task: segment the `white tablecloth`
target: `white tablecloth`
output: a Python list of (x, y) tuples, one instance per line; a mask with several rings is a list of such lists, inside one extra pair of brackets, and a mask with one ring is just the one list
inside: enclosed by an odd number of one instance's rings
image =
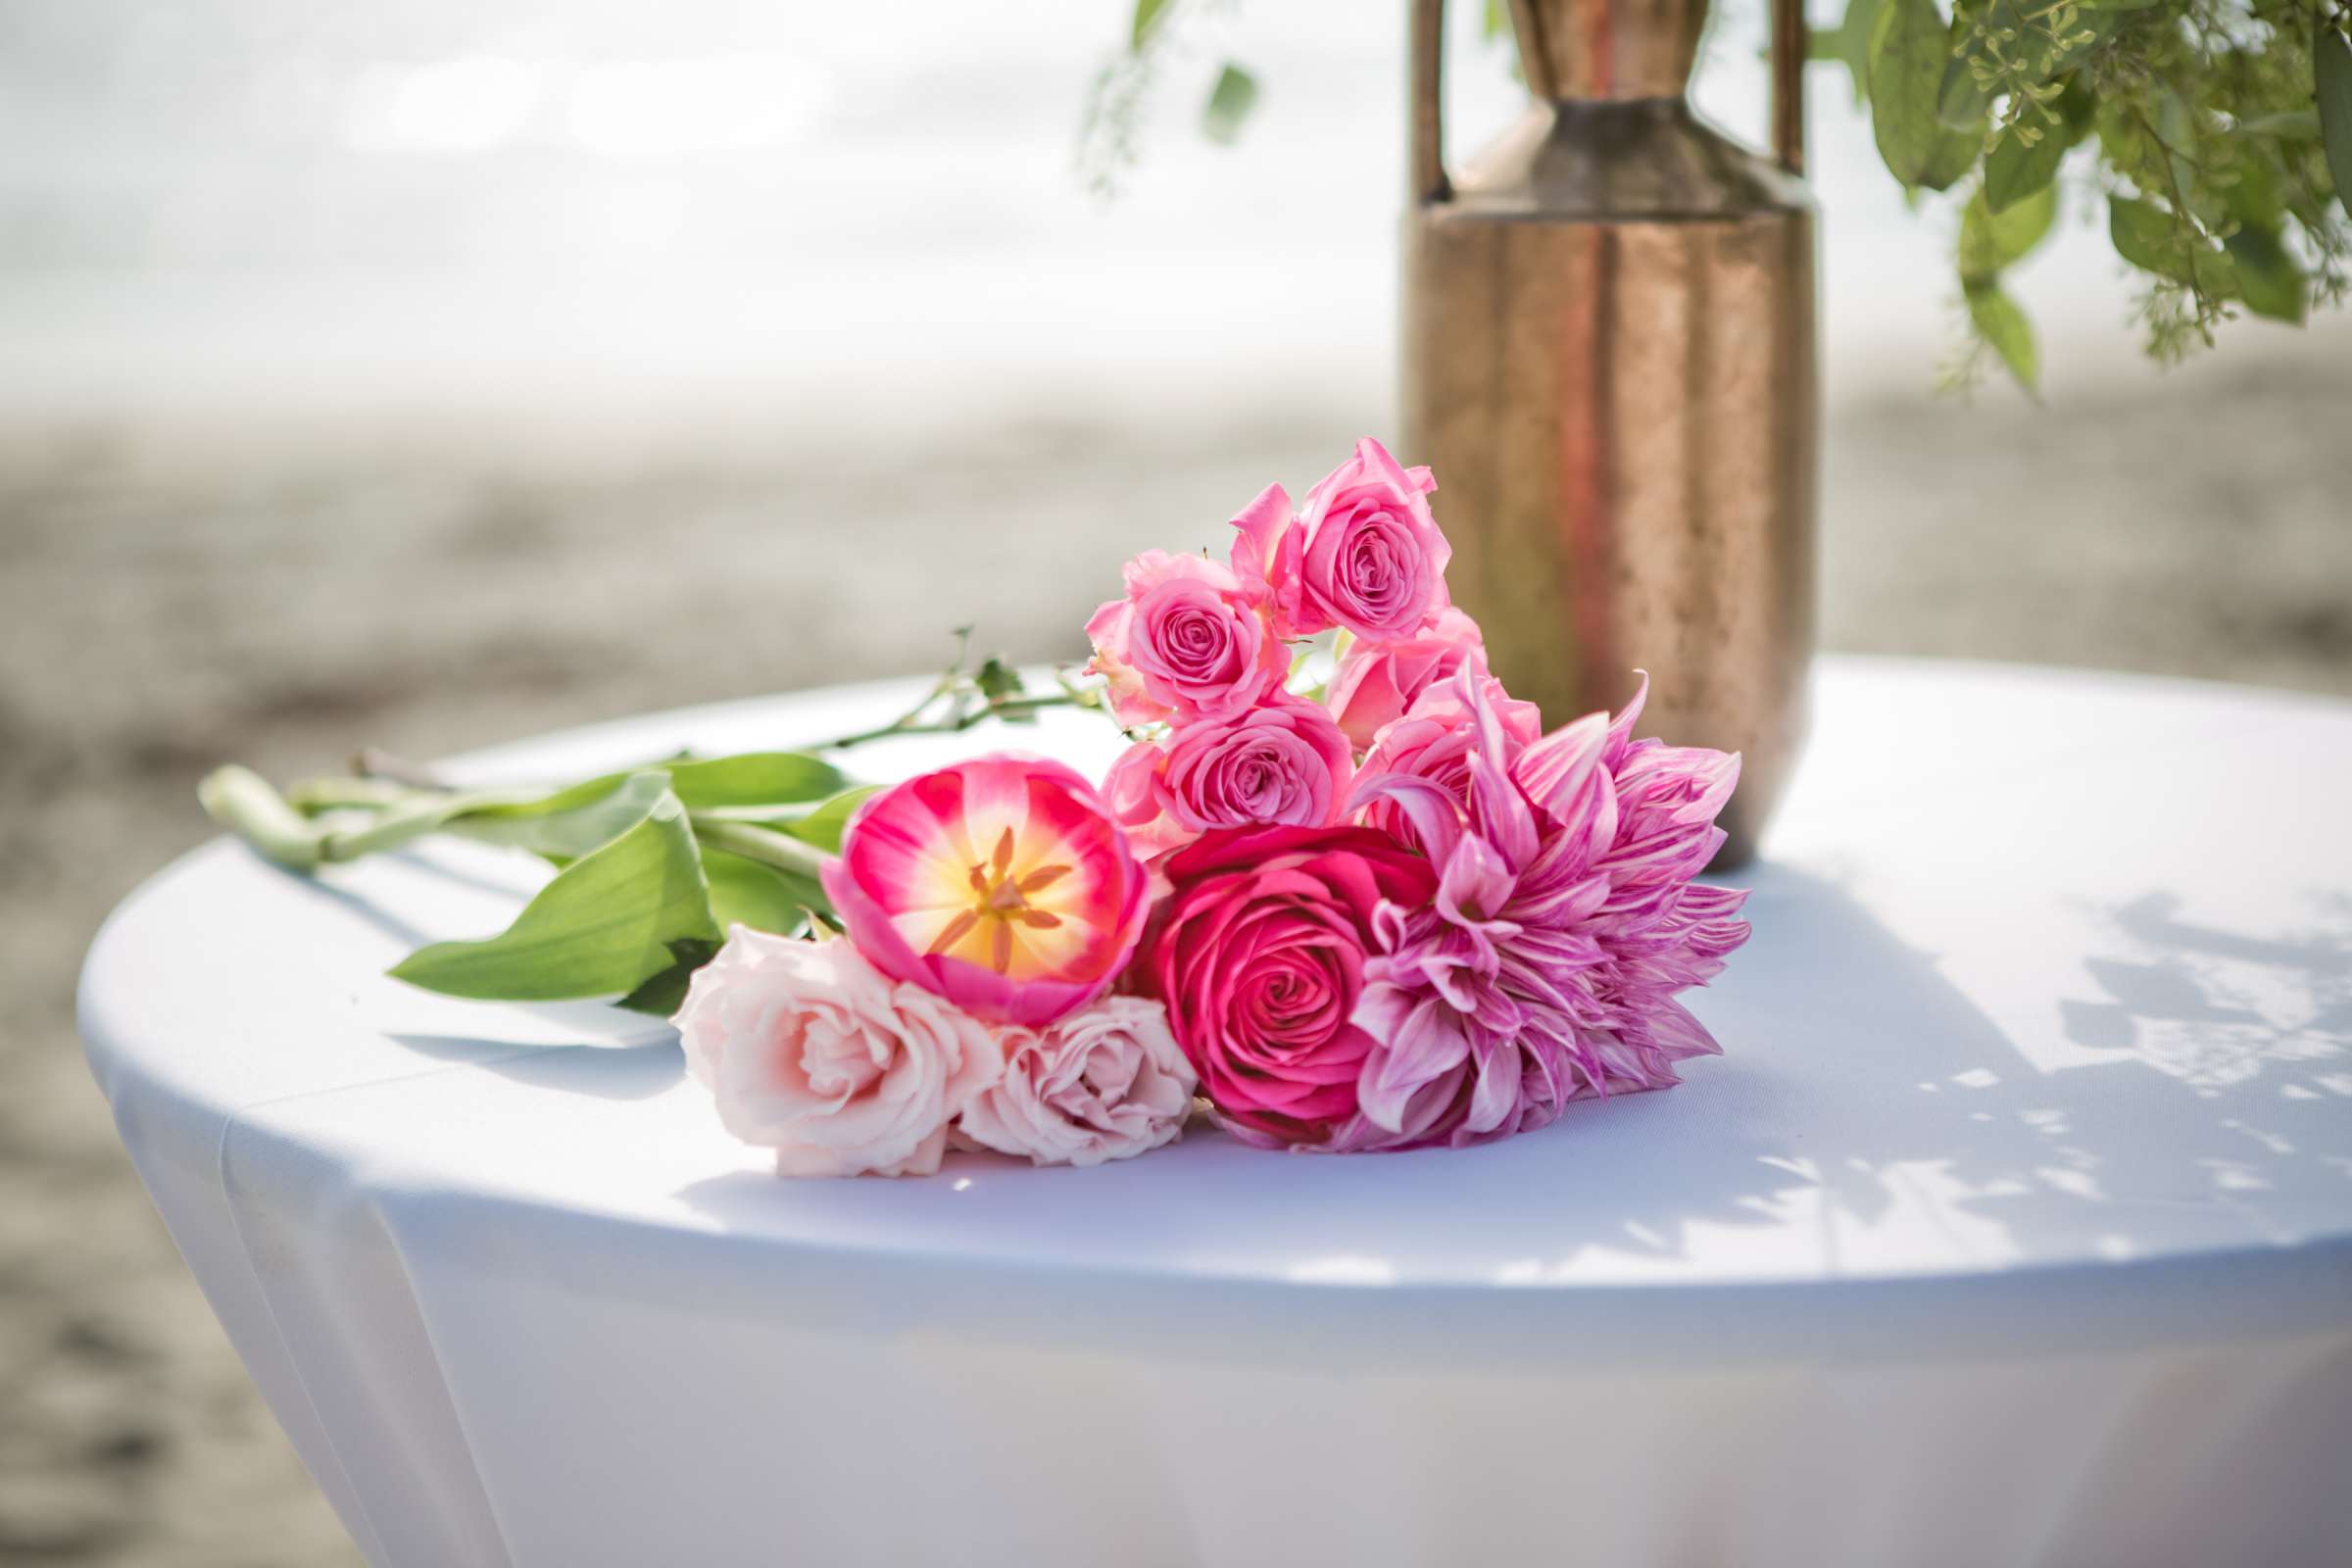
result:
[[(1755, 938), (1695, 1007), (1728, 1049), (1673, 1092), (1580, 1105), (1551, 1130), (1482, 1151), (1334, 1159), (1264, 1155), (1209, 1133), (1137, 1162), (1081, 1173), (961, 1155), (934, 1181), (780, 1182), (722, 1135), (665, 1028), (596, 1006), (486, 1007), (417, 994), (379, 976), (416, 942), (497, 929), (534, 873), (495, 852), (397, 857), (305, 882), (220, 843), (187, 857), (128, 900), (98, 939), (82, 982), (83, 1037), (132, 1157), (242, 1356), (358, 1542), (377, 1564), (906, 1563), (1129, 1564), (2319, 1564), (2352, 1559), (2352, 707), (2249, 690), (1976, 666), (1829, 660), (1818, 677), (1816, 738), (1752, 883)], [(668, 754), (787, 745), (865, 721), (888, 700), (868, 689), (699, 710), (581, 732), (476, 759), (483, 776), (532, 776)], [(1032, 743), (1095, 763), (1106, 738), (1076, 716)], [(897, 773), (941, 755), (906, 742), (861, 765)]]

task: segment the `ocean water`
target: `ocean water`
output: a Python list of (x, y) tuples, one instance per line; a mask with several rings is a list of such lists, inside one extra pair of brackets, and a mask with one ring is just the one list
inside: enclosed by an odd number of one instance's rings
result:
[[(1124, 0), (903, 0), (887, 7), (603, 0), (0, 0), (0, 407), (77, 411), (147, 405), (719, 402), (752, 391), (826, 419), (917, 410), (989, 418), (1011, 403), (1115, 402), (1142, 416), (1172, 416), (1209, 397), (1384, 397), (1393, 356), (1396, 224), (1404, 186), (1402, 0), (1227, 0), (1186, 27), (1139, 121), (1139, 159), (1114, 201), (1091, 193), (1073, 158), (1088, 83), (1125, 36)], [(1948, 210), (1908, 211), (1878, 162), (1841, 67), (1809, 70), (1814, 178), (1824, 201), (1824, 323), (1833, 384), (1928, 384), (1956, 328)], [(2060, 370), (2129, 363), (2126, 297), (2100, 235), (2079, 222), (2021, 274)], [(1704, 114), (1751, 139), (1762, 133), (1761, 4), (1738, 0), (1709, 38), (1695, 95)], [(1460, 3), (1448, 53), (1452, 147), (1474, 149), (1517, 110), (1504, 53), (1477, 37), (1478, 5)], [(1263, 96), (1238, 146), (1212, 146), (1195, 128), (1206, 85), (1227, 58), (1255, 72)]]

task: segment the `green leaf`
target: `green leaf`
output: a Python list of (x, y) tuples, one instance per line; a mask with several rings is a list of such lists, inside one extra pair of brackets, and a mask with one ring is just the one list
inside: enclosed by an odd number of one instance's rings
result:
[(1959, 268), (1964, 284), (1989, 283), (1998, 272), (2030, 253), (2049, 232), (2056, 213), (2056, 187), (2045, 184), (2041, 189), (1998, 214), (1991, 212), (1982, 186), (1964, 211), (1958, 250)]
[[(1228, 62), (1222, 69), (1203, 107), (1201, 122), (1202, 135), (1219, 145), (1231, 145), (1236, 141), (1258, 97), (1257, 83), (1248, 71)], [(1004, 668), (993, 659), (982, 666), (979, 678), (985, 692), (990, 668)], [(1013, 689), (1018, 690), (1017, 675), (1013, 680)]]
[(703, 852), (704, 869), (710, 892), (710, 908), (714, 921), (722, 931), (739, 923), (756, 929), (783, 935), (796, 935), (806, 927), (808, 912), (829, 913), (832, 908), (817, 881), (725, 852), (706, 848)]
[(2035, 125), (2041, 134), (2029, 148), (2015, 126), (2004, 133), (1985, 160), (1984, 198), (1991, 213), (1999, 215), (2023, 199), (2051, 188), (2056, 172), (2072, 145), (2063, 125)]
[[(482, 807), (449, 817), (448, 830), (474, 840), (521, 849), (559, 861), (570, 861), (590, 853), (641, 821), (660, 798), (673, 790), (670, 775), (658, 769), (628, 775), (600, 796), (582, 800), (576, 787), (535, 803)], [(551, 808), (551, 802), (569, 801), (569, 805)]]
[(2032, 324), (2019, 306), (1995, 285), (1987, 283), (1966, 287), (1965, 295), (1972, 324), (1980, 336), (1993, 349), (2015, 379), (2027, 392), (2038, 395), (2038, 352)]
[(1830, 31), (1814, 30), (1808, 35), (1808, 60), (1840, 62), (1847, 67), (1854, 103), (1860, 105), (1867, 98), (1871, 46), (1883, 0), (1848, 0), (1839, 27)]
[(2328, 168), (2339, 202), (2352, 214), (2352, 44), (2348, 44), (2343, 34), (2324, 25), (2320, 28), (2314, 44), (2317, 108)]
[(437, 943), (416, 952), (390, 970), (392, 976), (430, 991), (480, 1000), (546, 1001), (628, 994), (676, 962), (669, 944), (686, 939), (718, 940), (702, 864), (684, 808), (674, 795), (664, 791), (635, 825), (560, 872), (534, 897), (506, 931), (485, 941)]
[(2245, 305), (2255, 315), (2300, 324), (2304, 318), (2306, 306), (2305, 275), (2281, 243), (2277, 231), (2248, 225), (2239, 228), (2223, 242), (2232, 263)]
[(989, 656), (974, 674), (974, 684), (984, 696), (993, 701), (1020, 695), (1025, 689), (1017, 668), (1004, 661), (1001, 656)]
[(653, 771), (662, 771), (682, 805), (696, 810), (804, 804), (824, 799), (846, 788), (849, 781), (835, 766), (801, 753), (753, 753), (714, 759), (680, 758), (594, 777), (538, 799), (466, 808), (466, 814), (477, 819), (518, 818), (568, 813), (599, 803), (634, 776)]
[(1130, 45), (1133, 50), (1140, 52), (1154, 29), (1159, 25), (1170, 6), (1170, 0), (1136, 0), (1132, 21)]
[(830, 854), (839, 855), (843, 835), (850, 817), (866, 799), (879, 791), (880, 786), (858, 786), (832, 797), (805, 815), (793, 820), (774, 824), (792, 836)]
[(2097, 100), (2086, 82), (2077, 75), (2068, 78), (2063, 85), (2059, 108), (2066, 129), (2067, 142), (2070, 146), (2090, 136), (2095, 129), (2097, 117)]
[(1981, 136), (1993, 95), (1991, 91), (1978, 82), (1966, 56), (1947, 54), (1936, 103), (1936, 119), (1947, 127), (1957, 130), (1976, 130)]
[(1869, 87), (1874, 138), (1886, 168), (1908, 187), (1941, 190), (1949, 187), (1975, 164), (1983, 146), (1982, 130), (1954, 130), (1937, 118), (1936, 105), (1950, 52), (1950, 30), (1935, 0), (1884, 0), (1874, 30), (1869, 59)]
[(2237, 122), (2234, 128), (2238, 135), (2309, 142), (2321, 140), (2322, 135), (2320, 117), (2317, 109), (2291, 111), (2258, 116)]
[(752, 753), (710, 760), (683, 760), (663, 763), (680, 802), (690, 809), (803, 803), (821, 800), (845, 788), (849, 781), (834, 765), (803, 753)]
[(1483, 11), (1482, 33), (1485, 40), (1491, 41), (1508, 35), (1511, 25), (1509, 18), (1507, 0), (1487, 0)]
[(2235, 298), (2238, 286), (2234, 269), (2228, 255), (2205, 248), (2200, 234), (2181, 232), (2173, 216), (2143, 200), (2116, 197), (2110, 201), (2110, 239), (2118, 253), (2133, 267), (2220, 298)]
[(682, 939), (668, 945), (674, 961), (613, 1004), (621, 1008), (666, 1018), (675, 1014), (683, 1004), (692, 974), (716, 955), (720, 944), (703, 939)]
[(2275, 235), (2279, 230), (2286, 208), (2280, 191), (2278, 171), (2269, 149), (2254, 146), (2241, 148), (2231, 170), (2235, 176), (2224, 192), (2227, 212), (2240, 225), (2264, 230)]

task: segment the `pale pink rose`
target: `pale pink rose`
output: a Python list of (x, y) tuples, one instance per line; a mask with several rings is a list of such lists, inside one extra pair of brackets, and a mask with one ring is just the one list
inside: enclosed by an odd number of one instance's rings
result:
[(926, 1175), (938, 1170), (950, 1123), (1003, 1074), (1003, 1053), (987, 1027), (952, 1004), (917, 985), (895, 983), (872, 967), (846, 939), (811, 944), (736, 926), (716, 956), (693, 975), (685, 1003), (672, 1021), (681, 1032), (689, 1072), (712, 1092), (722, 1126), (746, 1144), (775, 1148), (778, 1172), (785, 1175)]
[[(1462, 691), (1460, 670), (1450, 678), (1429, 686), (1404, 716), (1383, 727), (1357, 768), (1362, 781), (1392, 775), (1423, 779), (1438, 785), (1466, 809), (1469, 782), (1469, 759), (1479, 746), (1477, 715)], [(1536, 704), (1510, 698), (1497, 679), (1483, 673), (1483, 663), (1471, 674), (1498, 728), (1506, 760), (1517, 756), (1542, 736), (1541, 714)], [(1394, 831), (1396, 808), (1386, 801), (1374, 803), (1364, 818), (1369, 824)]]
[(1088, 1166), (1148, 1152), (1180, 1137), (1196, 1089), (1197, 1077), (1169, 1030), (1165, 1009), (1159, 1003), (1132, 996), (1111, 996), (1040, 1031), (1008, 1029), (1000, 1036), (1005, 1058), (1004, 1077), (967, 1105), (958, 1124), (964, 1138), (977, 1145), (1045, 1164)]
[(1431, 512), (1426, 493), (1435, 488), (1427, 468), (1404, 469), (1377, 441), (1364, 437), (1352, 457), (1315, 486), (1270, 560), (1271, 573), (1286, 634), (1310, 635), (1337, 624), (1376, 644), (1407, 641), (1431, 625), (1448, 603), (1444, 576), (1451, 550)]
[(1423, 692), (1449, 676), (1472, 659), (1484, 660), (1480, 628), (1467, 613), (1448, 605), (1431, 628), (1401, 643), (1354, 642), (1342, 659), (1324, 698), (1350, 743), (1360, 751), (1371, 746), (1380, 728), (1402, 716)]
[(1126, 598), (1102, 605), (1086, 627), (1096, 653), (1091, 667), (1104, 676), (1115, 714), (1125, 726), (1230, 716), (1257, 703), (1287, 675), (1290, 656), (1263, 612), (1264, 591), (1253, 581), (1246, 584), (1231, 566), (1197, 556), (1175, 556), (1149, 550), (1125, 567)]

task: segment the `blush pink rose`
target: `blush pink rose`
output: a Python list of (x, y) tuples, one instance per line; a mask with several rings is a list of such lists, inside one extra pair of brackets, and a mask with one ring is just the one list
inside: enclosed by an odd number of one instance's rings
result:
[(882, 972), (935, 992), (986, 1022), (1040, 1026), (1102, 995), (1124, 967), (1143, 927), (1149, 884), (1125, 835), (1090, 782), (1061, 762), (999, 753), (927, 773), (869, 797), (849, 820), (839, 857), (820, 876), (851, 942)]
[(1091, 667), (1106, 679), (1114, 713), (1127, 728), (1157, 721), (1223, 717), (1242, 712), (1281, 683), (1289, 668), (1289, 654), (1264, 613), (1262, 589), (1244, 583), (1231, 566), (1201, 558), (1150, 551), (1132, 560), (1125, 568), (1126, 597), (1101, 606), (1086, 627), (1096, 653)]
[(1171, 891), (1156, 908), (1132, 983), (1166, 1005), (1170, 1027), (1223, 1121), (1236, 1136), (1261, 1146), (1317, 1147), (1358, 1113), (1358, 1074), (1377, 1042), (1354, 1022), (1377, 912), (1386, 904), (1415, 910), (1429, 904), (1437, 879), (1429, 862), (1377, 831), (1345, 827), (1273, 827), (1209, 833), (1162, 862)]
[(1371, 746), (1380, 728), (1402, 716), (1423, 692), (1449, 676), (1474, 658), (1483, 661), (1481, 629), (1467, 613), (1448, 605), (1429, 629), (1401, 643), (1354, 642), (1342, 659), (1324, 698), (1349, 742), (1360, 751)]
[(1431, 512), (1426, 494), (1435, 487), (1427, 468), (1403, 469), (1377, 441), (1364, 437), (1352, 457), (1309, 491), (1297, 522), (1274, 555), (1272, 568), (1284, 619), (1295, 634), (1309, 635), (1335, 625), (1375, 644), (1408, 641), (1432, 624), (1448, 603), (1444, 576), (1451, 552)]
[(810, 943), (736, 926), (716, 956), (694, 974), (676, 1023), (691, 1075), (712, 1092), (722, 1126), (745, 1143), (774, 1149), (780, 1175), (929, 1175), (939, 1167), (951, 1122), (1003, 1074), (1003, 1053), (987, 1027), (945, 1000), (917, 986), (896, 983), (872, 967), (846, 940)]
[(1171, 739), (1139, 743), (1114, 764), (1105, 786), (1113, 815), (1151, 858), (1211, 830), (1265, 825), (1323, 826), (1339, 820), (1353, 774), (1352, 749), (1326, 709), (1286, 697), (1226, 721), (1203, 721), (1177, 730)]
[[(1469, 758), (1480, 748), (1477, 713), (1460, 687), (1465, 678), (1473, 679), (1499, 728), (1505, 759), (1513, 759), (1543, 736), (1538, 705), (1508, 697), (1498, 680), (1483, 673), (1483, 667), (1467, 676), (1457, 670), (1453, 677), (1426, 688), (1404, 716), (1382, 728), (1359, 766), (1358, 776), (1365, 781), (1392, 775), (1424, 779), (1444, 789), (1460, 808), (1466, 808), (1470, 774)], [(1366, 823), (1387, 831), (1397, 830), (1396, 808), (1384, 800), (1373, 805), (1365, 814)]]
[(1111, 996), (1040, 1031), (1006, 1030), (1000, 1037), (1004, 1053), (1004, 1075), (968, 1104), (958, 1125), (968, 1142), (1039, 1163), (1088, 1166), (1144, 1153), (1179, 1138), (1196, 1093), (1196, 1075), (1170, 1033), (1162, 1004), (1137, 996)]

